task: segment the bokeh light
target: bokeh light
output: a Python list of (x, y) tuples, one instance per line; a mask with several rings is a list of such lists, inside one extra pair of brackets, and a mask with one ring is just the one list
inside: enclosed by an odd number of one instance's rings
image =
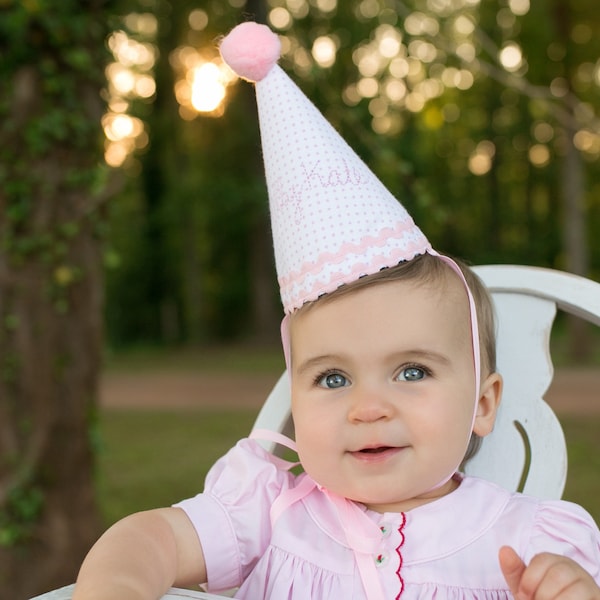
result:
[(481, 176), (487, 174), (491, 169), (496, 150), (494, 143), (488, 140), (484, 140), (479, 143), (469, 157), (468, 164), (468, 168), (474, 175)]
[(269, 12), (268, 19), (270, 23), (273, 27), (277, 29), (284, 30), (288, 29), (293, 23), (292, 15), (290, 13), (286, 8), (282, 7), (275, 7)]
[(207, 62), (193, 69), (191, 79), (191, 92), (190, 101), (193, 108), (200, 112), (212, 112), (216, 110), (222, 102), (225, 96), (225, 87), (219, 66), (212, 62)]
[(314, 3), (318, 10), (325, 14), (333, 12), (337, 7), (337, 0), (313, 0)]
[(545, 144), (534, 144), (529, 150), (528, 154), (530, 162), (535, 166), (540, 168), (548, 165), (550, 161), (550, 152), (548, 148)]
[(518, 16), (522, 16), (528, 13), (530, 9), (530, 0), (509, 0), (508, 3), (510, 9), (513, 13)]
[(222, 116), (224, 112), (227, 88), (238, 79), (236, 74), (222, 61), (215, 47), (210, 46), (203, 50), (199, 50), (191, 46), (182, 46), (177, 48), (171, 53), (169, 60), (176, 74), (176, 80), (174, 88), (175, 96), (179, 104), (179, 114), (185, 120), (191, 120), (196, 118), (200, 115), (214, 117)]
[(314, 59), (322, 68), (332, 67), (336, 60), (337, 46), (335, 40), (330, 36), (319, 36), (314, 40), (311, 53)]
[(188, 22), (192, 30), (197, 31), (201, 31), (205, 29), (208, 24), (209, 20), (208, 15), (204, 10), (200, 9), (196, 9), (191, 11), (188, 17)]
[(600, 135), (596, 132), (585, 129), (580, 129), (574, 136), (573, 143), (577, 149), (594, 157), (600, 156)]
[(515, 72), (519, 70), (523, 63), (523, 58), (521, 48), (514, 42), (509, 42), (500, 50), (498, 58), (500, 62), (505, 69), (510, 72)]
[(157, 56), (157, 49), (153, 42), (157, 32), (158, 24), (155, 16), (149, 13), (130, 13), (123, 18), (123, 24), (126, 30), (113, 31), (106, 42), (115, 60), (106, 67), (108, 109), (102, 120), (105, 137), (105, 160), (108, 165), (114, 167), (123, 166), (134, 151), (144, 148), (148, 143), (148, 137), (143, 123), (140, 119), (129, 114), (134, 101), (150, 101), (156, 93), (156, 86), (153, 70)]

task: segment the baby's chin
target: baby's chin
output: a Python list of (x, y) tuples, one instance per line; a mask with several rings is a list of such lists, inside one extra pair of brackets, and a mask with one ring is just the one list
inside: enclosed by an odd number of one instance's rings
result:
[(388, 490), (384, 493), (379, 493), (373, 489), (358, 493), (354, 490), (350, 490), (343, 488), (332, 486), (322, 485), (321, 487), (326, 490), (337, 495), (345, 498), (357, 504), (364, 505), (367, 509), (377, 513), (396, 512), (403, 512), (402, 507), (412, 499), (403, 496), (391, 495)]
[(396, 513), (407, 512), (419, 507), (433, 502), (447, 495), (457, 489), (460, 484), (460, 480), (456, 478), (452, 478), (439, 487), (429, 488), (421, 490), (413, 490), (409, 493), (405, 494), (399, 493), (395, 495), (383, 492), (378, 495), (373, 491), (362, 494), (348, 494), (344, 496), (359, 504), (363, 505), (369, 510), (378, 513)]
[(388, 502), (361, 502), (369, 510), (379, 513), (392, 513), (407, 512), (414, 509), (436, 501), (457, 489), (460, 485), (460, 480), (452, 478), (442, 485), (407, 498), (400, 498), (392, 499)]

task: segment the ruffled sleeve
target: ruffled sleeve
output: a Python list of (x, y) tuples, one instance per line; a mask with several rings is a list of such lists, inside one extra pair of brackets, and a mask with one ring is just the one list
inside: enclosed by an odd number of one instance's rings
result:
[(549, 501), (540, 503), (533, 524), (530, 542), (525, 552), (524, 560), (527, 564), (532, 557), (541, 552), (550, 552), (566, 556), (572, 559), (584, 568), (595, 580), (600, 586), (600, 532), (592, 517), (581, 507), (573, 503), (562, 501)]
[(207, 476), (203, 493), (174, 505), (185, 511), (197, 531), (205, 556), (209, 589), (217, 591), (240, 586), (268, 546), (271, 534), (270, 507), (277, 496), (293, 484), (294, 477), (255, 441), (246, 439), (241, 441), (212, 467)]

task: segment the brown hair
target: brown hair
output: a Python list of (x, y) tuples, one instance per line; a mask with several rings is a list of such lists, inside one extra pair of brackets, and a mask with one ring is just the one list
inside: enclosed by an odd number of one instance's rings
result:
[[(383, 269), (376, 273), (362, 277), (352, 283), (342, 285), (336, 290), (322, 296), (317, 300), (304, 305), (299, 311), (309, 310), (312, 306), (324, 303), (369, 286), (399, 280), (420, 282), (424, 283), (442, 280), (450, 274), (456, 276), (451, 267), (437, 256), (426, 254), (416, 256), (412, 260), (402, 262), (393, 267)], [(495, 324), (493, 304), (489, 292), (477, 275), (473, 272), (467, 264), (458, 259), (451, 258), (461, 269), (474, 300), (477, 313), (482, 370), (482, 376), (496, 371), (496, 345)]]

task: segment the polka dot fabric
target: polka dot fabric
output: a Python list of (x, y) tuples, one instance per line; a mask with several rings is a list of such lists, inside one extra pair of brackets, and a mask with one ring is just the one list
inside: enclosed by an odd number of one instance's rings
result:
[(276, 264), (283, 306), (286, 313), (292, 312), (306, 303), (364, 275), (371, 274), (428, 251), (431, 245), (404, 208), (390, 193), (278, 65), (274, 65), (265, 77), (255, 83), (263, 152), (269, 196)]

